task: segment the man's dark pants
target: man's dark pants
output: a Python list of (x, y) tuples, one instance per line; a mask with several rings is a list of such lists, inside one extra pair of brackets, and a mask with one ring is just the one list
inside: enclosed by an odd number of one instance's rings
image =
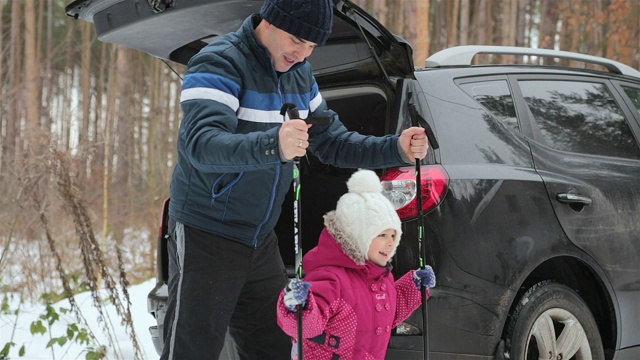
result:
[(164, 347), (161, 360), (198, 359), (217, 359), (224, 345), (227, 327), (236, 344), (241, 359), (253, 360), (268, 359), (286, 359), (290, 357), (291, 341), (277, 325), (276, 316), (276, 304), (279, 293), (287, 283), (286, 271), (278, 249), (276, 233), (271, 233), (260, 247), (254, 248), (192, 228), (170, 220), (168, 248), (169, 256), (169, 292), (166, 317), (164, 323)]

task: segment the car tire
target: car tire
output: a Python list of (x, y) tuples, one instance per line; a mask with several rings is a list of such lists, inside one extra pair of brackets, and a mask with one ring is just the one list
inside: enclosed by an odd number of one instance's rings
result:
[(506, 334), (506, 346), (505, 353), (509, 354), (510, 358), (528, 360), (547, 359), (604, 360), (604, 351), (598, 328), (594, 318), (587, 305), (575, 291), (564, 285), (551, 281), (544, 281), (532, 286), (521, 298), (512, 315)]

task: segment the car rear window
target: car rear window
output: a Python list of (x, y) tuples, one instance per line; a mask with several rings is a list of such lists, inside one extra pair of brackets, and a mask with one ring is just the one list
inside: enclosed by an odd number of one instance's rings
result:
[(578, 153), (636, 159), (640, 159), (640, 149), (621, 110), (605, 84), (601, 83), (589, 82), (538, 80), (520, 80), (519, 85), (526, 102), (545, 142), (551, 147), (559, 150)]
[(516, 132), (520, 131), (512, 96), (506, 80), (492, 80), (488, 81), (465, 83), (459, 83), (460, 88), (490, 112), (509, 129)]

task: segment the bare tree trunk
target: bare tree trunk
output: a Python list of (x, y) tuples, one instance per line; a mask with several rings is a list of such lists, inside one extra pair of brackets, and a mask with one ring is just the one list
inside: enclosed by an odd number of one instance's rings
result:
[(515, 45), (521, 47), (526, 46), (527, 43), (525, 39), (526, 21), (526, 8), (527, 0), (517, 0), (517, 25)]
[[(128, 189), (131, 193), (126, 199), (130, 199), (132, 214), (137, 212), (135, 207), (148, 201), (148, 199), (142, 195), (147, 192), (146, 167), (146, 163), (145, 158), (148, 157), (149, 127), (148, 107), (144, 105), (142, 101), (132, 101), (130, 106), (128, 106), (126, 115), (130, 120), (130, 126), (134, 127), (130, 134), (134, 133), (136, 134), (131, 138), (132, 146), (129, 170), (129, 184)], [(150, 75), (150, 58), (140, 52), (133, 52), (132, 56), (136, 59), (127, 61), (135, 65), (138, 69), (129, 69), (133, 71), (129, 85), (131, 94), (136, 94), (145, 93), (147, 79)], [(145, 98), (149, 99), (146, 93)]]
[(509, 46), (516, 46), (516, 40), (518, 32), (517, 22), (518, 20), (518, 0), (510, 0), (510, 6), (509, 25), (508, 25), (510, 29), (509, 33), (510, 35), (508, 41)]
[(635, 39), (635, 43), (630, 41), (630, 45), (635, 55), (633, 58), (635, 59), (629, 65), (637, 69), (640, 69), (640, 22), (636, 20), (640, 19), (640, 2), (636, 1), (632, 3), (632, 9), (630, 15), (630, 19), (636, 19), (635, 22), (632, 21), (631, 39)]
[[(529, 5), (526, 18), (528, 19), (526, 26), (526, 35), (525, 39), (526, 41), (525, 46), (529, 47), (533, 47), (532, 40), (531, 42), (533, 32), (536, 28), (536, 23), (533, 19), (540, 14), (537, 14), (537, 9), (536, 4), (539, 2), (535, 0), (526, 0), (530, 2)], [(538, 33), (538, 41), (540, 37)]]
[(451, 22), (450, 33), (449, 30), (447, 35), (448, 40), (447, 43), (447, 47), (455, 46), (458, 42), (459, 15), (460, 11), (460, 0), (453, 0), (453, 4), (452, 9), (450, 13), (451, 18)]
[[(559, 30), (559, 43), (558, 45), (560, 50), (575, 51), (580, 41), (579, 36), (580, 32), (579, 27), (583, 20), (582, 19), (584, 15), (581, 7), (577, 7), (573, 4), (563, 3), (558, 6), (559, 20), (561, 27)], [(570, 62), (564, 59), (559, 62), (565, 66), (570, 66)]]
[(418, 59), (416, 64), (424, 65), (426, 60), (430, 55), (431, 42), (430, 23), (429, 15), (430, 13), (430, 0), (417, 0), (417, 6), (415, 14), (416, 16), (416, 39), (417, 43), (421, 44), (414, 55), (414, 59)]
[[(9, 90), (5, 88), (6, 80), (5, 72), (3, 71), (4, 67), (5, 52), (4, 45), (4, 16), (0, 16), (0, 87), (1, 85), (0, 91), (5, 94)], [(7, 157), (6, 151), (7, 141), (7, 136), (0, 130), (0, 183), (5, 183), (4, 175), (6, 157)], [(4, 116), (5, 108), (5, 101), (0, 98), (0, 129), (4, 129), (9, 124), (5, 124), (8, 122), (7, 117)], [(3, 1), (0, 5), (0, 14), (4, 13), (4, 8), (5, 4)], [(2, 260), (1, 255), (0, 260)], [(4, 252), (2, 252), (3, 256)]]
[[(429, 0), (413, 0), (405, 2), (402, 10), (404, 14), (401, 24), (405, 31), (405, 40), (412, 45), (414, 51), (413, 56), (413, 61), (416, 66), (423, 66), (429, 53), (430, 40), (429, 31)], [(406, 26), (406, 24), (414, 24), (414, 26)]]
[[(113, 78), (115, 83), (107, 82), (106, 107), (106, 115), (103, 122), (104, 125), (103, 130), (103, 150), (102, 207), (102, 236), (100, 244), (101, 249), (106, 249), (106, 242), (110, 235), (110, 215), (111, 177), (113, 162), (111, 141), (112, 143), (112, 132), (117, 120), (117, 100), (120, 96), (118, 86), (117, 66), (108, 70), (108, 79)], [(110, 59), (107, 63), (117, 63), (117, 58), (121, 47), (110, 45), (104, 49), (109, 53)], [(97, 274), (98, 278), (97, 284), (101, 284), (100, 274)]]
[(123, 220), (131, 216), (129, 207), (131, 200), (127, 194), (131, 194), (129, 173), (130, 169), (134, 164), (131, 160), (133, 153), (133, 131), (132, 120), (129, 115), (131, 98), (128, 83), (131, 79), (130, 62), (128, 58), (129, 50), (121, 46), (114, 46), (114, 65), (109, 73), (107, 116), (105, 124), (105, 155), (103, 175), (103, 235), (101, 247), (107, 249), (107, 239), (121, 240), (123, 229)]
[(540, 42), (538, 45), (539, 48), (553, 49), (556, 45), (555, 38), (557, 32), (556, 28), (558, 23), (558, 19), (557, 2), (550, 0), (541, 0), (541, 12), (542, 18), (540, 26)]
[(42, 88), (44, 92), (42, 96), (44, 102), (43, 107), (44, 115), (43, 119), (44, 125), (48, 130), (50, 132), (52, 132), (52, 118), (51, 114), (52, 108), (51, 104), (53, 100), (53, 94), (54, 90), (52, 83), (53, 76), (52, 61), (54, 45), (53, 28), (54, 19), (53, 12), (53, 8), (54, 4), (53, 0), (48, 0), (47, 3), (46, 36), (46, 55), (44, 61), (44, 65), (43, 84)]
[[(35, 0), (25, 0), (25, 54), (24, 58), (25, 66), (25, 80), (26, 98), (28, 101), (26, 108), (26, 118), (27, 128), (34, 130), (40, 129), (40, 108), (41, 101), (39, 98), (39, 92), (40, 82), (38, 61), (39, 57), (36, 48), (37, 41), (36, 38), (36, 15)], [(27, 144), (31, 147), (36, 144)], [(24, 139), (28, 142), (30, 140)]]
[(485, 29), (486, 32), (485, 36), (486, 44), (491, 45), (496, 44), (496, 45), (500, 44), (500, 35), (504, 30), (500, 26), (502, 23), (501, 15), (501, 11), (502, 1), (492, 1), (488, 0), (486, 3), (486, 19), (487, 25)]
[(489, 44), (486, 37), (488, 24), (487, 17), (487, 11), (486, 13), (487, 5), (487, 0), (480, 0), (478, 4), (478, 10), (474, 17), (475, 17), (474, 24), (475, 22), (476, 36), (476, 43), (480, 45), (485, 45)]
[(511, 6), (512, 0), (502, 0), (501, 3), (501, 16), (500, 27), (501, 31), (499, 33), (499, 37), (500, 45), (505, 46), (510, 45), (511, 33), (512, 30), (510, 18), (511, 18)]
[[(592, 8), (590, 9), (591, 13), (590, 18), (594, 20), (593, 27), (590, 38), (591, 48), (589, 55), (599, 56), (603, 56), (604, 52), (603, 25), (603, 5), (602, 0), (593, 0)], [(640, 16), (640, 14), (637, 14), (636, 19)]]
[(21, 87), (21, 76), (22, 70), (19, 59), (22, 55), (22, 43), (21, 24), (22, 14), (20, 1), (11, 2), (11, 15), (9, 52), (8, 73), (8, 91), (3, 95), (9, 98), (9, 107), (6, 130), (7, 137), (6, 138), (6, 157), (8, 164), (19, 166), (22, 162), (21, 141), (20, 123), (22, 118), (20, 91)]
[[(500, 46), (507, 46), (512, 45), (511, 38), (512, 40), (512, 34), (515, 30), (512, 24), (514, 20), (512, 16), (513, 0), (504, 0), (500, 2), (502, 7), (501, 18), (501, 31), (496, 31), (499, 35)], [(502, 59), (504, 63), (509, 63), (513, 62), (513, 55), (503, 55)]]
[[(73, 107), (72, 102), (74, 90), (73, 89), (73, 80), (75, 72), (73, 51), (66, 51), (64, 57), (64, 69), (68, 69), (61, 74), (61, 80), (63, 81), (63, 85), (61, 97), (62, 104), (61, 115), (59, 122), (61, 124), (60, 139), (62, 139), (61, 147), (65, 150), (69, 150), (72, 147), (71, 130), (73, 122), (77, 120), (71, 113)], [(64, 44), (67, 49), (72, 49), (75, 42), (73, 38), (74, 29), (70, 27), (65, 37)]]
[[(118, 45), (116, 65), (116, 77), (115, 86), (117, 90), (118, 105), (116, 109), (116, 119), (114, 131), (115, 137), (113, 145), (113, 159), (115, 160), (113, 169), (114, 179), (114, 185), (120, 190), (120, 194), (126, 196), (116, 203), (116, 215), (121, 216), (128, 217), (128, 205), (130, 198), (125, 193), (130, 191), (131, 181), (129, 170), (136, 164), (132, 160), (134, 153), (134, 144), (133, 140), (134, 124), (137, 120), (136, 117), (131, 116), (131, 88), (130, 84), (132, 77), (132, 73), (129, 58), (130, 50)], [(111, 220), (118, 222), (121, 219), (114, 219)], [(114, 146), (117, 140), (117, 147)]]
[(469, 0), (461, 0), (460, 13), (460, 40), (459, 45), (465, 45), (469, 44), (469, 33), (470, 11)]
[[(106, 123), (109, 119), (109, 110), (104, 108), (103, 104), (109, 101), (109, 96), (107, 88), (108, 81), (109, 65), (112, 61), (111, 57), (112, 45), (104, 43), (100, 43), (100, 51), (98, 71), (98, 76), (96, 90), (96, 99), (93, 119), (94, 123), (92, 127), (92, 135), (91, 137), (96, 145), (94, 159), (90, 164), (90, 173), (99, 176), (104, 171), (99, 171), (106, 162), (106, 157), (105, 152), (106, 146), (106, 133), (107, 125)], [(99, 129), (106, 132), (100, 133)]]
[[(569, 28), (569, 33), (567, 34), (569, 38), (570, 46), (564, 49), (575, 52), (579, 52), (583, 41), (587, 42), (589, 41), (584, 38), (586, 34), (584, 32), (583, 27), (587, 18), (591, 19), (588, 13), (591, 9), (583, 9), (589, 5), (580, 6), (579, 10), (575, 8), (568, 10), (572, 13), (568, 16), (574, 20), (572, 21), (568, 21)], [(594, 23), (596, 19), (592, 19), (592, 25), (598, 26)], [(571, 61), (566, 64), (571, 65)], [(591, 46), (588, 43), (587, 46)]]
[[(432, 40), (431, 45), (435, 48), (442, 48), (445, 43), (442, 41), (443, 35), (443, 24), (446, 24), (446, 21), (444, 21), (442, 13), (443, 3), (441, 2), (436, 2), (433, 7), (430, 7), (430, 11), (433, 15), (433, 22), (431, 35)], [(431, 49), (428, 50), (431, 51)]]
[[(38, 92), (38, 97), (40, 104), (44, 104), (43, 94), (44, 90), (44, 80), (45, 69), (43, 67), (44, 58), (49, 56), (48, 55), (43, 47), (43, 41), (47, 39), (44, 38), (45, 34), (44, 22), (47, 18), (46, 5), (47, 1), (37, 1), (38, 7), (36, 11), (37, 20), (36, 23), (36, 46), (38, 57), (38, 63), (39, 73), (38, 78), (40, 87), (37, 88)], [(50, 127), (48, 122), (46, 121), (49, 117), (42, 114), (47, 111), (46, 107), (42, 105), (39, 110), (40, 114), (39, 119), (41, 127), (45, 129), (50, 137)]]
[[(88, 164), (93, 156), (91, 152), (87, 151), (91, 138), (89, 132), (91, 97), (91, 78), (92, 74), (91, 67), (91, 45), (92, 25), (89, 23), (83, 23), (81, 27), (82, 38), (81, 42), (83, 51), (81, 51), (81, 65), (80, 69), (81, 75), (81, 118), (80, 120), (81, 126), (79, 130), (78, 139), (79, 148), (83, 150), (82, 158), (79, 174), (82, 178), (87, 178), (89, 174), (87, 168)], [(94, 137), (93, 141), (97, 140)]]
[[(512, 46), (516, 46), (517, 39), (518, 33), (518, 0), (510, 0), (509, 3), (510, 4), (509, 9), (509, 14), (508, 16), (509, 20), (507, 25), (509, 29), (509, 36), (507, 40), (507, 44), (505, 45)], [(518, 60), (518, 56), (510, 56), (508, 60), (512, 63), (516, 63)]]
[(638, 0), (618, 0), (613, 2), (609, 5), (610, 21), (609, 36), (610, 42), (607, 57), (628, 64), (632, 64), (638, 61), (638, 57), (633, 55), (638, 51), (634, 47), (638, 42), (637, 37), (633, 39), (632, 35), (637, 34), (638, 22), (637, 12), (634, 18), (634, 9), (638, 9)]

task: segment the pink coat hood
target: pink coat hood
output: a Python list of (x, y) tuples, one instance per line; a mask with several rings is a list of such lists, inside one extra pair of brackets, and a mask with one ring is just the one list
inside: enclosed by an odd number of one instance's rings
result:
[[(390, 266), (380, 267), (368, 261), (338, 227), (334, 212), (325, 215), (325, 228), (320, 235), (318, 246), (308, 252), (303, 259), (303, 265), (306, 275), (304, 280), (311, 283), (309, 299), (303, 315), (304, 358), (308, 360), (323, 359), (332, 360), (363, 359), (367, 360), (384, 359), (392, 329), (409, 316), (421, 303), (421, 294), (412, 279), (412, 271), (406, 274), (395, 283)], [(286, 310), (281, 292), (278, 307), (278, 324), (290, 336), (295, 339), (297, 335), (297, 313)]]

